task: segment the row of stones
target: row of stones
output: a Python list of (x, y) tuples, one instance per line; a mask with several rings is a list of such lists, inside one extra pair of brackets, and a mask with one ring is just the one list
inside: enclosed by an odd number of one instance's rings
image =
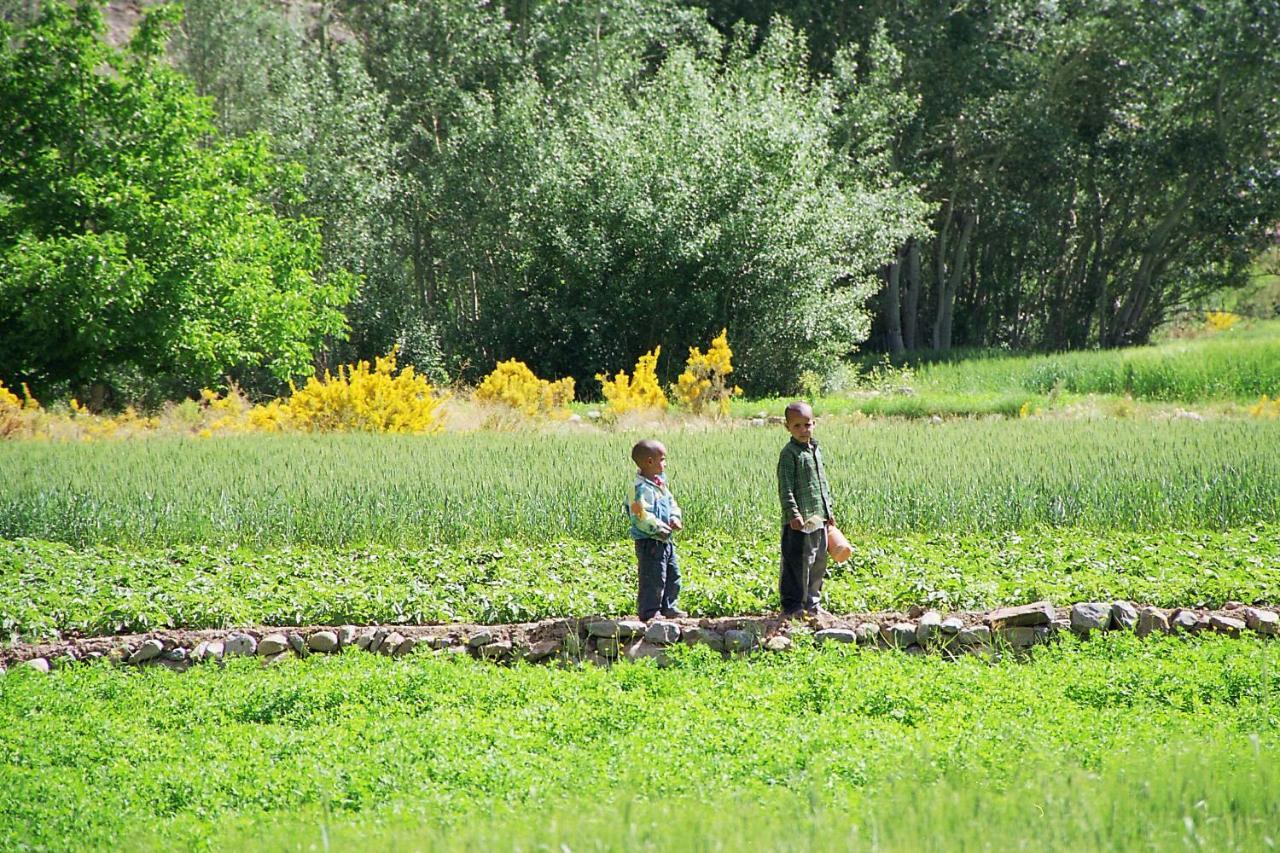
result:
[[(497, 629), (480, 628), (464, 638), (449, 636), (418, 639), (387, 628), (362, 630), (352, 626), (314, 631), (304, 637), (300, 632), (271, 632), (258, 639), (245, 632), (232, 632), (222, 639), (203, 641), (189, 649), (170, 637), (151, 637), (134, 646), (123, 642), (104, 653), (88, 652), (86, 659), (105, 657), (121, 664), (158, 665), (182, 671), (194, 663), (236, 657), (260, 657), (266, 666), (294, 656), (304, 658), (313, 653), (334, 653), (351, 646), (388, 657), (403, 657), (423, 647), (445, 654), (468, 654), (487, 660), (540, 662), (557, 657), (606, 664), (623, 657), (665, 659), (666, 648), (677, 643), (700, 645), (728, 654), (789, 651), (793, 640), (783, 632), (762, 639), (758, 630), (732, 629), (721, 631), (660, 620), (655, 621), (592, 619), (561, 637), (527, 643), (501, 639)], [(1138, 608), (1127, 602), (1087, 602), (1073, 605), (1066, 616), (1060, 618), (1051, 602), (1044, 601), (990, 612), (979, 623), (968, 624), (961, 618), (913, 608), (909, 619), (887, 623), (863, 622), (851, 628), (827, 628), (814, 632), (815, 642), (853, 643), (880, 648), (897, 648), (911, 653), (988, 654), (1005, 647), (1018, 651), (1047, 640), (1062, 630), (1086, 636), (1095, 631), (1131, 630), (1139, 634), (1213, 631), (1237, 637), (1247, 629), (1261, 635), (1280, 636), (1280, 616), (1275, 611), (1229, 602), (1220, 612), (1205, 614), (1182, 608), (1168, 613), (1153, 607)], [(77, 659), (69, 650), (58, 658), (36, 657), (21, 664), (44, 672)]]
[(917, 651), (934, 650), (986, 653), (997, 647), (1023, 649), (1046, 641), (1062, 630), (1084, 637), (1096, 631), (1134, 631), (1139, 637), (1157, 633), (1194, 633), (1210, 631), (1237, 637), (1247, 630), (1266, 636), (1280, 635), (1280, 613), (1229, 601), (1221, 613), (1203, 613), (1190, 609), (1176, 609), (1168, 613), (1156, 607), (1138, 608), (1128, 602), (1085, 602), (1072, 605), (1065, 616), (1059, 617), (1051, 602), (1041, 602), (997, 610), (986, 615), (981, 624), (967, 625), (957, 617), (944, 618), (938, 611), (919, 611), (917, 619), (886, 624), (862, 623), (851, 629), (834, 628), (818, 631), (814, 639)]

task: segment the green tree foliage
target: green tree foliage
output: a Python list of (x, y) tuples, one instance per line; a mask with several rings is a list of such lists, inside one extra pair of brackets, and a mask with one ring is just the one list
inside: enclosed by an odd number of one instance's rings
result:
[(261, 368), (280, 379), (311, 372), (313, 352), (326, 335), (343, 334), (342, 305), (351, 297), (353, 277), (339, 271), (320, 276), (320, 239), (315, 222), (276, 214), (269, 199), (293, 200), (297, 172), (274, 158), (260, 135), (225, 142), (212, 125), (210, 107), (166, 62), (163, 49), (178, 8), (167, 7), (147, 15), (126, 50), (115, 50), (104, 43), (101, 12), (95, 5), (48, 2), (34, 24), (20, 29), (0, 23), (0, 329), (0, 373), (7, 382), (28, 381), (42, 389), (66, 382), (73, 388), (138, 373), (186, 388)]
[[(920, 208), (911, 190), (896, 182), (863, 183), (833, 144), (840, 118), (830, 82), (808, 82), (798, 38), (780, 26), (754, 54), (738, 39), (723, 67), (684, 48), (670, 54), (652, 79), (639, 86), (603, 85), (549, 107), (542, 87), (526, 84), (522, 98), (485, 106), (493, 118), (478, 138), (466, 132), (454, 137), (457, 171), (473, 170), (476, 160), (497, 165), (498, 174), (467, 183), (481, 202), (447, 227), (476, 237), (475, 245), (455, 244), (457, 270), (474, 269), (497, 290), (484, 295), (470, 321), (498, 357), (512, 354), (588, 383), (596, 371), (628, 367), (638, 355), (660, 343), (677, 372), (690, 345), (701, 345), (726, 326), (741, 366), (735, 378), (754, 390), (793, 386), (801, 369), (817, 367), (849, 352), (866, 334), (867, 316), (861, 305), (876, 287), (870, 273), (906, 237)], [(492, 279), (483, 266), (483, 254), (509, 245)], [(484, 180), (503, 190), (486, 194)]]
[(321, 230), (324, 272), (352, 271), (361, 277), (360, 288), (346, 309), (351, 331), (348, 345), (328, 348), (326, 354), (340, 361), (384, 353), (398, 342), (402, 357), (422, 368), (434, 368), (440, 359), (431, 339), (424, 348), (412, 333), (419, 321), (412, 305), (401, 298), (409, 291), (404, 230), (396, 207), (406, 188), (393, 163), (394, 149), (387, 124), (387, 99), (366, 73), (358, 41), (323, 8), (313, 15), (310, 9), (263, 0), (186, 0), (176, 51), (180, 68), (191, 77), (198, 93), (214, 98), (215, 122), (221, 131), (235, 138), (265, 131), (274, 154), (302, 168), (298, 195), (278, 199), (277, 206), (290, 215), (315, 219)]
[(1184, 0), (1043, 3), (1035, 0), (826, 3), (807, 0), (709, 0), (712, 19), (726, 31), (742, 20), (765, 24), (773, 14), (783, 14), (806, 34), (812, 49), (811, 73), (829, 73), (845, 51), (861, 56), (880, 26), (903, 57), (897, 88), (919, 96), (919, 109), (895, 140), (895, 167), (923, 184), (936, 212), (926, 238), (904, 246), (882, 306), (885, 345), (896, 327), (908, 348), (948, 349), (954, 343), (1062, 348), (1142, 342), (1164, 317), (1215, 289), (1244, 285), (1248, 266), (1280, 214), (1280, 176), (1274, 167), (1279, 139), (1280, 19), (1273, 4), (1234, 0), (1213, 4)]

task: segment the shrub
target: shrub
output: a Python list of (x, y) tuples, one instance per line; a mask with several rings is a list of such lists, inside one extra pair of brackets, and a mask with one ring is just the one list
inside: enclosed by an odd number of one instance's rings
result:
[(311, 377), (301, 390), (291, 385), (293, 392), (287, 401), (274, 401), (250, 421), (260, 428), (292, 428), (307, 431), (361, 431), (395, 433), (434, 433), (442, 430), (442, 415), (438, 411), (441, 402), (430, 383), (410, 366), (396, 374), (396, 351), (394, 347), (385, 357), (377, 358), (373, 367), (363, 360), (354, 365), (340, 366), (336, 378), (326, 371), (323, 381)]
[(696, 347), (690, 347), (685, 369), (679, 376), (675, 391), (680, 402), (696, 414), (700, 414), (710, 406), (714, 405), (719, 415), (727, 414), (731, 398), (742, 393), (741, 389), (727, 385), (727, 376), (733, 372), (732, 353), (727, 340), (727, 329), (722, 329), (705, 354)]
[(611, 414), (619, 414), (630, 411), (653, 409), (664, 410), (668, 407), (668, 401), (657, 378), (656, 365), (661, 349), (660, 345), (639, 358), (630, 377), (623, 371), (619, 371), (611, 381), (603, 372), (595, 377), (601, 382), (608, 410)]
[(475, 398), (480, 401), (498, 403), (511, 407), (531, 416), (566, 412), (566, 405), (574, 399), (574, 379), (566, 378), (554, 382), (538, 378), (526, 364), (515, 359), (497, 363), (494, 370), (484, 378), (475, 393)]

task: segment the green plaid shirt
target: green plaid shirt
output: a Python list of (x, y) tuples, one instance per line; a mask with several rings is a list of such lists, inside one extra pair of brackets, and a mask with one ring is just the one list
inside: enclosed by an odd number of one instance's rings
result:
[(832, 519), (834, 507), (818, 444), (813, 438), (808, 446), (793, 439), (789, 440), (780, 455), (777, 472), (778, 486), (782, 512), (782, 522), (785, 526), (794, 518), (798, 517), (806, 521), (813, 516), (817, 515), (824, 519)]

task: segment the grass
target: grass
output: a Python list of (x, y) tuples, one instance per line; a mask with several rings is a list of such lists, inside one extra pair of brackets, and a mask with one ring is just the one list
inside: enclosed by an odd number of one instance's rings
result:
[(0, 683), (0, 848), (300, 848), (330, 844), (443, 849), (572, 842), (590, 850), (716, 846), (721, 829), (729, 846), (835, 848), (884, 844), (894, 849), (975, 831), (975, 845), (1090, 848), (1199, 840), (1206, 846), (1260, 847), (1278, 821), (1280, 644), (1209, 637), (1192, 640), (1114, 636), (1041, 648), (1024, 664), (955, 663), (857, 649), (800, 647), (794, 654), (728, 661), (692, 648), (669, 669), (629, 664), (609, 670), (495, 666), (429, 657), (391, 660), (353, 653), (265, 670), (249, 659), (177, 674), (85, 666), (47, 676), (11, 672)]
[[(635, 590), (634, 554), (626, 541), (597, 545), (565, 539), (535, 545), (501, 542), (411, 550), (394, 547), (348, 550), (294, 547), (265, 550), (192, 546), (134, 550), (105, 545), (84, 549), (25, 540), (0, 544), (0, 636), (36, 641), (68, 634), (99, 635), (179, 627), (210, 628), (257, 624), (367, 624), (451, 622), (505, 623), (571, 615), (633, 613)], [(1280, 526), (1262, 526), (1218, 533), (1102, 531), (1050, 529), (991, 535), (969, 533), (870, 535), (855, 540), (856, 553), (848, 563), (832, 567), (824, 592), (825, 607), (839, 613), (902, 609), (924, 602), (946, 610), (977, 610), (1047, 598), (1056, 602), (1126, 599), (1168, 607), (1243, 601), (1280, 601)], [(681, 605), (696, 616), (727, 616), (776, 611), (777, 542), (706, 538), (680, 543), (684, 582)]]
[[(356, 435), (155, 440), (68, 445), (27, 442), (0, 444), (0, 468), (11, 474), (0, 482), (0, 537), (127, 545), (166, 543), (347, 546), (379, 544), (418, 548), (437, 543), (561, 540), (616, 542), (625, 535), (621, 505), (632, 474), (628, 451), (638, 434), (583, 434), (396, 437)], [(1006, 531), (1045, 525), (1105, 529), (1224, 529), (1280, 519), (1280, 421), (1145, 422), (1020, 420), (923, 423), (824, 424), (818, 430), (836, 500), (836, 517), (847, 532)], [(671, 480), (691, 535), (722, 534), (752, 541), (772, 540), (778, 523), (775, 464), (786, 435), (780, 427), (653, 434), (667, 442)]]

